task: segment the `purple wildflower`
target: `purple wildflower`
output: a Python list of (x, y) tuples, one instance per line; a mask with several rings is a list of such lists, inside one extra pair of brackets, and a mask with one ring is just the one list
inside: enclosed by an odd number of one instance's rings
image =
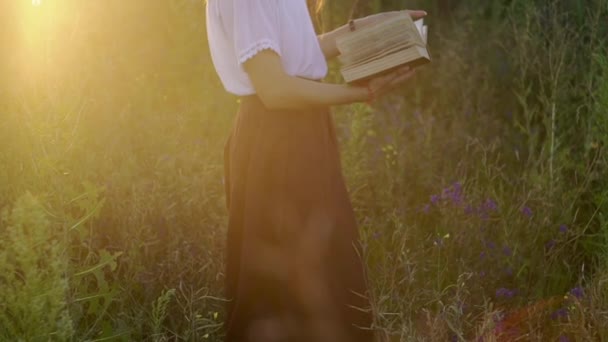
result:
[(495, 294), (497, 298), (511, 298), (515, 296), (516, 294), (516, 290), (512, 290), (507, 288), (501, 288), (497, 289)]
[(440, 199), (438, 195), (432, 195), (430, 198), (430, 202), (435, 205), (439, 202), (439, 198)]
[(480, 271), (479, 274), (480, 277), (482, 278), (486, 276), (486, 272), (484, 271)]
[(485, 202), (483, 206), (484, 209), (488, 211), (496, 211), (498, 210), (498, 206), (496, 202), (493, 199), (489, 198), (485, 201)]
[(532, 210), (529, 207), (525, 206), (521, 209), (522, 214), (528, 217), (531, 217), (533, 214)]
[(506, 246), (504, 246), (502, 250), (504, 255), (508, 257), (511, 257), (513, 254), (512, 249), (510, 247)]
[(495, 243), (491, 241), (487, 241), (486, 243), (486, 247), (492, 250), (494, 250), (496, 247)]
[(422, 210), (424, 213), (428, 213), (430, 210), (430, 206), (431, 205), (427, 204), (422, 208)]
[(451, 188), (444, 188), (441, 193), (441, 197), (442, 199), (446, 199), (450, 197), (451, 195)]
[(486, 252), (484, 251), (483, 250), (480, 254), (480, 259), (483, 259), (481, 260), (485, 259), (486, 256)]
[(453, 203), (458, 205), (462, 203), (463, 202), (462, 187), (461, 183), (460, 182), (456, 182), (453, 186), (450, 195), (451, 199)]
[(458, 181), (451, 186), (443, 189), (441, 196), (444, 199), (450, 199), (454, 204), (458, 205), (462, 203), (463, 201), (462, 190), (462, 186)]
[(563, 224), (562, 223), (559, 227), (560, 234), (561, 233), (565, 233), (569, 230), (568, 229), (567, 225)]
[(556, 242), (556, 241), (552, 239), (545, 244), (545, 248), (548, 250), (550, 250), (555, 246)]
[(382, 234), (380, 233), (382, 232), (374, 232), (372, 236), (374, 240), (375, 239), (376, 240), (380, 238)]
[(580, 287), (576, 287), (570, 290), (570, 294), (578, 299), (580, 299), (584, 296), (584, 292), (582, 288)]
[(557, 340), (560, 342), (570, 342), (570, 340), (567, 336), (563, 335), (560, 335), (559, 339)]
[(551, 319), (554, 320), (558, 320), (558, 319), (567, 317), (568, 314), (567, 309), (563, 308), (560, 308), (552, 313), (551, 315)]

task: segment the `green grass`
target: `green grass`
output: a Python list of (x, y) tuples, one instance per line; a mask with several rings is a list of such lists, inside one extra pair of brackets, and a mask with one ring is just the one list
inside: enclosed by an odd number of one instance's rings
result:
[[(335, 108), (345, 175), (363, 238), (373, 294), (377, 328), (398, 341), (484, 340), (593, 341), (608, 340), (608, 119), (608, 23), (608, 1), (495, 1), (413, 2), (408, 6), (428, 9), (432, 64), (422, 69), (410, 83), (371, 107), (356, 105)], [(13, 52), (0, 67), (8, 87), (0, 88), (0, 271), (0, 340), (181, 341), (221, 340), (223, 313), (223, 249), (226, 221), (223, 176), (223, 149), (238, 103), (224, 92), (215, 75), (206, 48), (203, 3), (183, 0), (153, 3), (141, 1), (44, 1), (39, 9), (26, 2), (0, 7), (8, 25), (0, 42)], [(323, 17), (327, 29), (345, 21), (351, 2), (329, 1)], [(398, 1), (374, 1), (360, 4), (355, 12), (362, 16), (373, 8), (396, 9)], [(329, 79), (339, 79), (334, 64)]]

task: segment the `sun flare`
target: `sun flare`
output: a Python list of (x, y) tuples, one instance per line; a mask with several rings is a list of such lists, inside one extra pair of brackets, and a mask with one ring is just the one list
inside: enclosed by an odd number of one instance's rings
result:
[(40, 6), (42, 2), (42, 0), (32, 0), (32, 5), (35, 6)]

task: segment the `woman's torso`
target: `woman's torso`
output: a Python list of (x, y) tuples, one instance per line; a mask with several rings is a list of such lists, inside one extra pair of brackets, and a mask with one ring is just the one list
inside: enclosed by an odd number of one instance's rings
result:
[(289, 75), (312, 79), (321, 79), (327, 74), (327, 65), (316, 35), (305, 0), (207, 0), (207, 31), (211, 55), (214, 66), (226, 90), (236, 95), (243, 96), (256, 93), (250, 80), (243, 68), (242, 64), (261, 50), (270, 49), (278, 53), (285, 72)]

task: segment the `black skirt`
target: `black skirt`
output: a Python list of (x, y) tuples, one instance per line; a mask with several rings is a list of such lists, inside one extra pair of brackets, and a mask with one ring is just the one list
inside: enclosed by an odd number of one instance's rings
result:
[(268, 111), (256, 96), (243, 97), (229, 138), (225, 146), (225, 188), (229, 215), (226, 264), (226, 295), (227, 299), (226, 342), (299, 341), (373, 341), (372, 316), (365, 272), (361, 257), (360, 241), (354, 214), (342, 173), (334, 123), (328, 108), (305, 110)]

